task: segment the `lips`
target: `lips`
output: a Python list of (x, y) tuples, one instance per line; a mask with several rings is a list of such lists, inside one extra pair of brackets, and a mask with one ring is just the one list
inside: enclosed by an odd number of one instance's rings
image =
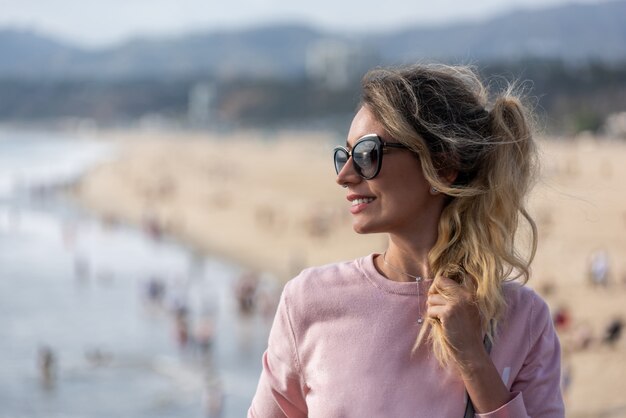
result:
[(350, 211), (352, 214), (356, 214), (362, 211), (372, 202), (376, 199), (375, 197), (351, 194), (346, 197), (351, 203)]
[(365, 198), (359, 198), (352, 200), (352, 206), (355, 206), (361, 204), (366, 204), (371, 202), (375, 199), (371, 197), (367, 197)]

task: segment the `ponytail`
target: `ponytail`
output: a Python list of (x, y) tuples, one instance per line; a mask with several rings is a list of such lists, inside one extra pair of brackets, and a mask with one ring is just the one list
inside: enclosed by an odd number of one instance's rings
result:
[[(438, 240), (429, 255), (429, 262), (437, 274), (454, 279), (470, 290), (474, 295), (481, 316), (483, 332), (491, 342), (498, 324), (506, 308), (502, 285), (503, 281), (521, 278), (524, 283), (529, 279), (529, 267), (537, 248), (537, 227), (525, 206), (525, 199), (534, 182), (537, 164), (536, 149), (526, 109), (517, 97), (508, 92), (496, 99), (489, 114), (488, 135), (484, 153), (470, 182), (459, 194), (455, 193), (455, 186), (450, 186), (447, 192), (452, 198), (440, 217)], [(419, 334), (414, 350), (428, 337), (433, 347), (434, 353), (443, 366), (451, 360), (453, 352), (463, 348), (453, 346), (445, 338), (441, 323), (430, 318)], [(519, 254), (516, 244), (516, 234), (521, 215), (530, 228), (530, 248), (528, 254)]]

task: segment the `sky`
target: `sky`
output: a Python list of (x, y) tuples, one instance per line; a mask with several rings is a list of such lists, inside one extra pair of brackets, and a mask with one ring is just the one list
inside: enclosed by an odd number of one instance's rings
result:
[(435, 25), (463, 20), (482, 20), (504, 12), (521, 9), (538, 9), (572, 2), (585, 3), (597, 3), (604, 0), (383, 0), (366, 2), (353, 0), (115, 0), (0, 0), (0, 27), (18, 28), (38, 31), (78, 45), (96, 47), (121, 42), (132, 37), (157, 36), (170, 36), (190, 32), (255, 26), (276, 22), (294, 21), (309, 24), (317, 28), (348, 32), (357, 31), (381, 31), (411, 25)]

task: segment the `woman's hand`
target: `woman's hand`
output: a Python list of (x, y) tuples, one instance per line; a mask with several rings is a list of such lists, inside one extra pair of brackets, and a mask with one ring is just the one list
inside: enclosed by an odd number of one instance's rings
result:
[(453, 348), (453, 356), (459, 367), (460, 373), (477, 413), (483, 413), (496, 410), (510, 400), (511, 395), (501, 379), (483, 344), (483, 333), (480, 314), (473, 294), (467, 289), (451, 279), (437, 275), (430, 289), (427, 304), (427, 316), (438, 321), (441, 325), (445, 338)]
[(446, 339), (453, 348), (455, 358), (461, 367), (470, 366), (473, 358), (480, 357), (484, 350), (483, 343), (483, 333), (480, 315), (474, 296), (469, 290), (447, 277), (437, 276), (430, 288), (427, 303), (427, 316), (436, 320), (441, 324)]

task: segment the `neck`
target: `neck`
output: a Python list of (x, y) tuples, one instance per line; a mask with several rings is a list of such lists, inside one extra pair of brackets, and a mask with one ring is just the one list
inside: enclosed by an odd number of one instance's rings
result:
[[(398, 230), (389, 231), (389, 242), (385, 254), (386, 262), (395, 267), (395, 271), (383, 262), (383, 257), (377, 257), (376, 264), (379, 271), (390, 280), (399, 281), (416, 281), (407, 275), (422, 277), (427, 280), (435, 278), (428, 261), (428, 254), (437, 241), (439, 220), (443, 209), (443, 199), (439, 206), (433, 207), (414, 220), (413, 224)], [(398, 273), (399, 270), (406, 274)]]
[(434, 244), (435, 240), (433, 239), (420, 242), (408, 242), (397, 237), (390, 236), (389, 244), (384, 257), (378, 257), (377, 267), (381, 273), (391, 280), (398, 281), (415, 281), (417, 276), (426, 280), (434, 278), (428, 262), (428, 253)]

